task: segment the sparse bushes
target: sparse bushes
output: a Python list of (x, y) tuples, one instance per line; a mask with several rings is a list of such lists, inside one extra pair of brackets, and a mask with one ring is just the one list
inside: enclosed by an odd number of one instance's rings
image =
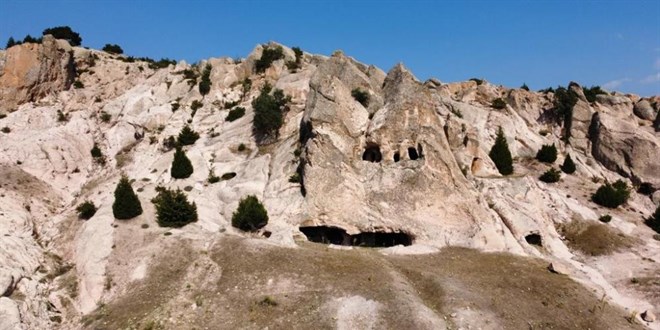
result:
[(247, 148), (245, 144), (243, 143), (242, 143), (237, 147), (237, 151), (242, 152), (246, 150)]
[(231, 110), (230, 110), (226, 118), (226, 121), (232, 122), (244, 116), (246, 109), (242, 107), (237, 107)]
[(114, 218), (124, 220), (133, 218), (143, 213), (140, 201), (134, 192), (128, 177), (122, 176), (115, 190), (114, 194), (115, 200), (112, 207)]
[(194, 117), (195, 113), (196, 115), (197, 110), (203, 107), (203, 103), (202, 102), (198, 100), (194, 100), (191, 104), (191, 111), (192, 109), (191, 117)]
[(301, 182), (301, 178), (299, 173), (295, 173), (290, 176), (288, 181), (291, 183), (299, 183)]
[(301, 67), (302, 61), (303, 51), (298, 47), (292, 47), (292, 49), (295, 55), (295, 61), (290, 61), (286, 64), (288, 69), (293, 71), (298, 69)]
[(253, 123), (253, 129), (258, 141), (263, 142), (269, 138), (277, 136), (279, 129), (283, 124), (283, 113), (286, 109), (286, 104), (290, 101), (290, 97), (284, 95), (283, 90), (275, 89), (271, 95), (270, 93), (272, 88), (269, 84), (265, 84), (262, 88), (259, 96), (253, 100), (252, 105), (255, 113)]
[(256, 73), (260, 73), (264, 72), (268, 68), (269, 68), (274, 61), (284, 58), (283, 49), (279, 46), (275, 47), (269, 47), (263, 48), (262, 55), (260, 59), (255, 62), (255, 67)]
[(536, 155), (536, 159), (539, 161), (547, 163), (553, 163), (556, 161), (557, 157), (557, 150), (554, 143), (551, 145), (543, 145)]
[(180, 107), (180, 103), (176, 102), (175, 102), (171, 104), (171, 108), (172, 112), (176, 112)]
[(105, 157), (102, 152), (101, 150), (95, 142), (90, 152), (95, 162), (102, 165), (106, 163)]
[(28, 34), (23, 40), (23, 43), (40, 43), (42, 42), (42, 38), (35, 38)]
[(519, 88), (526, 91), (530, 91), (529, 87), (525, 84), (527, 83), (523, 83), (523, 85)]
[(544, 173), (538, 178), (542, 181), (548, 183), (552, 183), (557, 182), (559, 181), (561, 176), (561, 172), (553, 168), (551, 168)]
[(489, 153), (489, 156), (495, 164), (499, 172), (503, 175), (508, 175), (513, 174), (513, 163), (510, 151), (508, 147), (508, 144), (504, 135), (501, 125), (498, 130), (496, 139), (494, 144)]
[(102, 122), (106, 123), (110, 121), (112, 117), (110, 114), (104, 111), (102, 111), (100, 115), (100, 118)]
[(207, 95), (210, 91), (210, 90), (212, 83), (210, 79), (210, 75), (212, 68), (213, 67), (209, 64), (208, 63), (205, 67), (201, 77), (201, 80), (199, 86), (199, 91), (202, 96), (203, 96)]
[(621, 180), (617, 180), (614, 184), (607, 183), (598, 188), (598, 190), (592, 196), (592, 201), (602, 206), (610, 208), (615, 208), (623, 204), (629, 199), (630, 191), (626, 183)]
[(476, 82), (477, 85), (482, 85), (484, 81), (484, 80), (476, 78), (473, 78), (469, 79), (469, 81), (473, 81)]
[(105, 44), (103, 48), (101, 49), (104, 51), (111, 54), (123, 54), (123, 50), (119, 45), (115, 44)]
[(76, 89), (80, 89), (84, 88), (84, 84), (79, 80), (75, 80), (73, 84), (73, 87)]
[(11, 132), (11, 129), (8, 127), (6, 126), (1, 129), (2, 133), (3, 133), (7, 134)]
[(97, 208), (94, 203), (88, 200), (77, 206), (76, 210), (78, 213), (78, 217), (81, 219), (87, 220), (93, 217), (97, 210)]
[(187, 125), (183, 127), (178, 136), (178, 144), (182, 146), (194, 144), (199, 138), (200, 137), (198, 133), (193, 130)]
[(81, 46), (82, 39), (79, 34), (75, 32), (68, 26), (57, 26), (59, 27), (48, 28), (43, 31), (42, 35), (51, 34), (54, 38), (67, 40), (71, 46)]
[(576, 170), (576, 166), (571, 157), (568, 153), (563, 163), (560, 167), (563, 172), (569, 174), (571, 174), (575, 172)]
[(505, 109), (507, 104), (505, 100), (501, 98), (497, 98), (493, 100), (491, 104), (491, 107), (498, 110)]
[(208, 176), (207, 181), (209, 184), (213, 184), (218, 182), (222, 179), (216, 175), (215, 174), (213, 170), (214, 169), (210, 169), (209, 171), (209, 175)]
[(171, 176), (176, 179), (181, 179), (190, 177), (194, 170), (191, 162), (188, 158), (185, 153), (181, 148), (182, 147), (177, 147), (175, 152), (174, 157), (171, 168)]
[(609, 223), (612, 219), (612, 216), (608, 214), (606, 214), (601, 216), (600, 216), (598, 220), (601, 222), (605, 223)]
[(359, 88), (354, 88), (351, 92), (352, 97), (358, 102), (364, 106), (365, 108), (368, 107), (370, 99), (369, 93), (366, 91), (364, 91)]
[(655, 231), (660, 234), (660, 205), (658, 205), (653, 215), (646, 220), (645, 222), (649, 227)]
[(61, 110), (58, 110), (57, 113), (57, 121), (60, 122), (68, 122), (69, 118), (68, 114), (63, 113)]
[(160, 227), (172, 227), (179, 228), (198, 220), (197, 208), (195, 203), (188, 202), (186, 195), (180, 189), (174, 190), (158, 187), (158, 195), (152, 199), (152, 203), (155, 205), (157, 216), (157, 221)]
[(599, 94), (607, 94), (607, 92), (603, 90), (602, 90), (600, 86), (593, 86), (590, 88), (583, 87), (583, 92), (587, 101), (591, 102), (591, 103), (595, 102), (597, 98), (595, 97)]
[(263, 227), (267, 224), (268, 220), (267, 212), (262, 203), (258, 200), (256, 196), (250, 195), (240, 200), (237, 210), (233, 213), (231, 225), (244, 231), (254, 231)]

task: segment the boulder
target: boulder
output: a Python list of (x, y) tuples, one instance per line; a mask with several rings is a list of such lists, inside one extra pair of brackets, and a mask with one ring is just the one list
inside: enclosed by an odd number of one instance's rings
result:
[(640, 118), (646, 120), (654, 120), (656, 116), (655, 112), (651, 105), (649, 101), (645, 99), (643, 99), (638, 102), (635, 105), (633, 109), (634, 114)]
[(555, 261), (551, 263), (550, 263), (548, 267), (548, 270), (553, 273), (558, 274), (565, 275), (569, 275), (570, 273), (569, 269), (563, 264), (559, 262)]

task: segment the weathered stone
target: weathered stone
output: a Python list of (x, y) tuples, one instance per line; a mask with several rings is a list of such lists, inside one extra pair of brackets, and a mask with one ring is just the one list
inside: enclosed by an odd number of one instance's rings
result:
[(633, 111), (635, 115), (642, 119), (647, 120), (654, 120), (656, 116), (656, 114), (649, 101), (644, 99), (642, 99), (634, 105)]

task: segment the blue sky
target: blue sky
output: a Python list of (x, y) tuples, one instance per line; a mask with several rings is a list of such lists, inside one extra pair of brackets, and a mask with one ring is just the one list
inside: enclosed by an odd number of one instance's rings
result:
[(421, 80), (434, 77), (446, 82), (466, 80), (475, 77), (511, 87), (518, 87), (524, 82), (534, 89), (567, 84), (572, 80), (585, 85), (600, 85), (606, 88), (645, 95), (660, 95), (660, 1), (629, 0), (625, 1), (379, 1), (151, 1), (22, 1), (0, 0), (0, 41), (3, 45), (10, 36), (22, 38), (27, 34), (40, 35), (44, 28), (67, 24), (82, 35), (84, 47), (100, 48), (106, 43), (118, 43), (129, 55), (181, 59), (191, 62), (210, 57), (231, 56), (246, 56), (256, 44), (274, 40), (289, 46), (298, 46), (309, 52), (329, 55), (338, 48), (362, 62), (375, 65), (386, 71), (398, 62), (403, 62)]

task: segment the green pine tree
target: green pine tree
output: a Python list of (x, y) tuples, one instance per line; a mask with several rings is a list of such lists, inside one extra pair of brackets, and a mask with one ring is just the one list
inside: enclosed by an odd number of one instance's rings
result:
[(128, 178), (126, 176), (122, 176), (114, 192), (115, 200), (112, 207), (113, 209), (113, 214), (116, 219), (130, 219), (142, 214), (141, 204), (137, 196), (134, 192)]
[(508, 145), (506, 138), (503, 131), (501, 125), (498, 130), (496, 139), (494, 144), (489, 153), (489, 156), (495, 164), (499, 172), (503, 175), (508, 175), (513, 174), (513, 166), (512, 157)]
[(541, 149), (537, 152), (536, 157), (536, 159), (542, 162), (549, 163), (553, 163), (556, 161), (557, 157), (557, 150), (554, 144), (550, 145), (543, 145)]
[(178, 143), (183, 146), (186, 145), (190, 145), (194, 144), (199, 137), (200, 137), (198, 133), (193, 130), (187, 125), (185, 125), (181, 131), (178, 136)]
[(174, 157), (171, 168), (171, 176), (176, 179), (188, 178), (193, 172), (193, 167), (190, 161), (181, 147), (177, 147), (175, 152)]
[(186, 195), (179, 189), (175, 190), (161, 189), (156, 197), (151, 200), (153, 202), (156, 208), (158, 224), (162, 227), (182, 227), (189, 223), (196, 222), (198, 219), (196, 204), (188, 202)]
[(571, 157), (568, 153), (564, 161), (564, 162), (561, 166), (561, 170), (565, 173), (570, 174), (574, 173), (576, 170), (576, 166)]
[(210, 91), (210, 90), (212, 83), (210, 79), (210, 75), (212, 67), (210, 64), (207, 64), (202, 74), (201, 80), (199, 86), (199, 91), (202, 96), (203, 96), (207, 95)]
[(250, 195), (240, 200), (237, 210), (233, 213), (231, 225), (244, 231), (254, 231), (265, 226), (268, 221), (268, 217), (267, 212), (262, 203), (258, 200), (256, 196)]

